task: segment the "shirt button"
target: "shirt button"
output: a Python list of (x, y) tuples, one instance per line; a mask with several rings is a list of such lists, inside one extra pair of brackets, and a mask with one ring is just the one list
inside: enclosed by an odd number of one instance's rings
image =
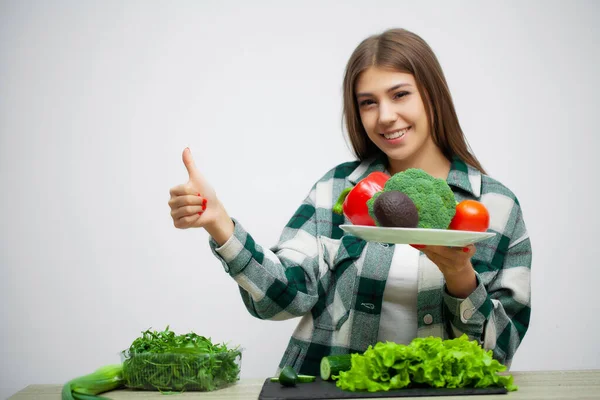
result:
[(470, 319), (473, 315), (474, 312), (473, 309), (466, 309), (463, 313), (463, 318), (466, 320)]
[(428, 325), (432, 323), (433, 322), (433, 318), (431, 314), (426, 314), (423, 319), (424, 323)]

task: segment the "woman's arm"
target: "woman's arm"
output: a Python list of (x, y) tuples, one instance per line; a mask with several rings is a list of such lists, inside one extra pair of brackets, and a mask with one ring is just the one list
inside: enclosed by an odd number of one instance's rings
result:
[(310, 311), (318, 299), (318, 283), (320, 278), (319, 265), (319, 247), (317, 237), (317, 229), (315, 200), (316, 190), (314, 187), (286, 225), (276, 246), (267, 249), (259, 245), (237, 220), (231, 219), (233, 226), (233, 233), (221, 246), (214, 235), (210, 237), (209, 242), (214, 255), (221, 261), (224, 268), (239, 285), (242, 298), (249, 312), (254, 316), (262, 319), (281, 320), (301, 316)]
[(532, 257), (531, 243), (519, 204), (515, 203), (515, 215), (514, 222), (501, 237), (490, 263), (484, 263), (475, 257), (472, 261), (476, 276), (476, 289), (465, 298), (454, 297), (445, 286), (443, 294), (447, 319), (447, 332), (450, 337), (457, 337), (465, 333), (472, 339), (479, 341), (485, 349), (492, 350), (495, 358), (509, 367), (514, 355), (529, 327), (531, 307), (531, 290), (530, 273)]
[[(190, 150), (186, 148), (182, 155), (183, 162), (188, 172), (189, 178), (186, 183), (171, 188), (169, 204), (174, 225), (179, 229), (204, 228), (210, 235), (210, 245), (213, 252), (221, 261), (225, 269), (239, 284), (241, 293), (248, 310), (256, 317), (266, 319), (285, 319), (303, 315), (311, 309), (318, 299), (319, 265), (319, 242), (317, 238), (316, 197), (317, 183), (284, 229), (278, 245), (271, 249), (266, 249), (256, 243), (250, 234), (246, 232), (239, 222), (231, 218), (218, 198), (215, 191), (196, 166)], [(334, 175), (332, 170), (324, 178), (331, 179)]]

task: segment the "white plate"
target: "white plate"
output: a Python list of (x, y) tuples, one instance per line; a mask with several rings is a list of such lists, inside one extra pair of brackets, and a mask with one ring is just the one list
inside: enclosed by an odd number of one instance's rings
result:
[(340, 228), (347, 232), (367, 241), (398, 244), (418, 244), (431, 245), (454, 246), (464, 246), (487, 239), (496, 235), (496, 232), (483, 232), (452, 230), (416, 228), (394, 228), (371, 226), (347, 225), (340, 225)]

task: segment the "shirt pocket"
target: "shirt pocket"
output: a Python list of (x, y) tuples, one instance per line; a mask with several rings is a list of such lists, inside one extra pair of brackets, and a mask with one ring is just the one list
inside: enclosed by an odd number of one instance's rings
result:
[(352, 308), (358, 281), (358, 269), (356, 263), (365, 248), (366, 242), (352, 235), (347, 235), (338, 240), (323, 236), (318, 238), (319, 244), (319, 299), (312, 311), (315, 328), (333, 331), (339, 330), (346, 321)]

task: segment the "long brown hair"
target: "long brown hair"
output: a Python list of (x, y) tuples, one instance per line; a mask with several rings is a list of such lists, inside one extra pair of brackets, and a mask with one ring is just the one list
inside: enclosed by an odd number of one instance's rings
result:
[(448, 86), (440, 64), (430, 46), (419, 36), (404, 29), (390, 29), (380, 34), (371, 36), (362, 41), (351, 55), (347, 65), (343, 83), (344, 117), (347, 130), (356, 157), (361, 160), (384, 153), (368, 138), (361, 121), (355, 93), (356, 80), (364, 70), (372, 66), (392, 69), (413, 75), (429, 116), (430, 130), (434, 143), (439, 147), (446, 158), (451, 161), (456, 156), (485, 174), (485, 170), (470, 149), (459, 123)]

